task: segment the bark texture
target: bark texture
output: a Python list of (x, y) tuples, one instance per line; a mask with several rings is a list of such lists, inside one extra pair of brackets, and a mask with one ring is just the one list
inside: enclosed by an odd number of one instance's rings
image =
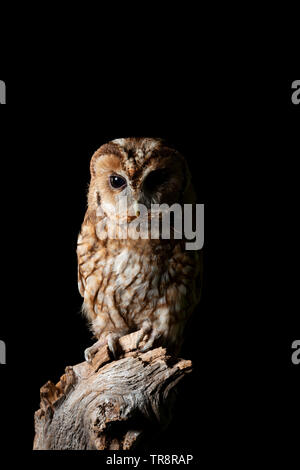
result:
[(158, 348), (142, 353), (136, 349), (138, 331), (120, 339), (121, 354), (119, 360), (112, 360), (107, 346), (103, 346), (94, 357), (92, 363), (83, 362), (72, 367), (67, 367), (64, 374), (56, 385), (49, 381), (40, 390), (40, 408), (35, 414), (35, 429), (34, 450), (127, 450), (135, 448), (152, 436), (165, 428), (170, 421), (173, 404), (173, 388), (191, 369), (191, 361), (170, 357), (164, 348)]

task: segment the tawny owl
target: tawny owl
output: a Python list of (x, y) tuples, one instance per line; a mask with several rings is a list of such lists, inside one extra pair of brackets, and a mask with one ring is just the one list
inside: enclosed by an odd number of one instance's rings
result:
[[(80, 293), (84, 299), (83, 311), (98, 342), (84, 352), (86, 359), (90, 361), (100, 345), (107, 343), (113, 355), (117, 355), (118, 338), (130, 332), (140, 330), (139, 345), (143, 340), (143, 352), (157, 345), (167, 347), (170, 351), (178, 353), (182, 343), (186, 324), (199, 300), (201, 285), (202, 264), (199, 251), (186, 251), (184, 239), (175, 239), (174, 234), (168, 239), (162, 238), (160, 229), (156, 238), (146, 237), (134, 238), (115, 231), (112, 237), (108, 230), (120, 224), (124, 227), (140, 217), (140, 203), (146, 208), (146, 217), (151, 221), (151, 207), (155, 204), (177, 204), (194, 203), (195, 199), (189, 169), (183, 156), (160, 139), (142, 138), (125, 138), (115, 140), (101, 146), (94, 154), (90, 162), (91, 179), (88, 194), (88, 206), (78, 239), (77, 251), (78, 261), (78, 284)], [(127, 202), (126, 212), (122, 213), (121, 197)]]

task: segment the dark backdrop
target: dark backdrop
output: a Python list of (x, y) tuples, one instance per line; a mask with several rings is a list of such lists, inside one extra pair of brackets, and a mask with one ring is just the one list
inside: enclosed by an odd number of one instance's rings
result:
[(221, 456), (229, 462), (238, 459), (236, 449), (243, 449), (249, 458), (262, 448), (276, 455), (281, 449), (281, 435), (287, 437), (290, 448), (295, 435), (293, 425), (299, 417), (296, 402), (300, 368), (291, 364), (291, 343), (299, 337), (299, 320), (297, 300), (297, 277), (291, 269), (297, 267), (299, 256), (297, 245), (297, 161), (300, 111), (290, 101), (292, 80), (251, 79), (224, 77), (220, 85), (219, 79), (190, 79), (173, 83), (159, 77), (141, 84), (120, 85), (117, 79), (103, 82), (60, 77), (23, 77), (23, 81), (2, 76), (7, 83), (7, 105), (1, 109), (2, 304), (0, 338), (7, 342), (7, 364), (0, 369), (1, 391), (0, 405), (2, 446), (12, 451), (16, 446), (30, 458), (33, 436), (33, 413), (39, 406), (39, 388), (48, 380), (57, 381), (65, 367), (82, 361), (84, 349), (91, 344), (91, 336), (80, 313), (81, 299), (77, 289), (76, 240), (85, 211), (90, 159), (93, 152), (103, 143), (113, 138), (138, 135), (164, 137), (184, 153), (189, 162), (200, 202), (205, 204), (205, 275), (202, 301), (194, 315), (193, 327), (188, 332), (182, 356), (194, 360), (194, 373), (179, 386), (178, 404), (172, 426), (152, 447), (159, 450), (191, 453), (212, 463)]

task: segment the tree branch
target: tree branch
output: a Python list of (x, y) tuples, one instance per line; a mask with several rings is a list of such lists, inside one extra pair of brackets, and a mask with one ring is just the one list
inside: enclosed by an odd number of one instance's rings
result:
[(119, 360), (112, 360), (107, 346), (103, 346), (94, 357), (91, 364), (85, 362), (66, 368), (65, 373), (56, 385), (49, 381), (40, 390), (40, 408), (35, 414), (35, 429), (34, 450), (111, 450), (132, 449), (138, 447), (141, 442), (164, 429), (169, 423), (174, 400), (172, 392), (175, 386), (191, 369), (191, 361), (170, 357), (162, 347), (143, 353), (137, 350), (138, 331), (119, 339), (122, 352)]

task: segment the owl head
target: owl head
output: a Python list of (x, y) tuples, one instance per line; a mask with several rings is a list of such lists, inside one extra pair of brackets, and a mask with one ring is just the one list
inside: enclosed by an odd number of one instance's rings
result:
[[(180, 153), (160, 139), (146, 138), (120, 138), (103, 145), (94, 153), (90, 164), (91, 180), (89, 188), (88, 201), (89, 210), (98, 212), (99, 208), (109, 219), (121, 218), (139, 216), (139, 205), (141, 204), (150, 210), (152, 204), (160, 204), (189, 203), (194, 202), (194, 194), (191, 183), (190, 173), (186, 161)], [(126, 213), (120, 213), (120, 201), (126, 199)], [(115, 213), (118, 206), (118, 214)]]

